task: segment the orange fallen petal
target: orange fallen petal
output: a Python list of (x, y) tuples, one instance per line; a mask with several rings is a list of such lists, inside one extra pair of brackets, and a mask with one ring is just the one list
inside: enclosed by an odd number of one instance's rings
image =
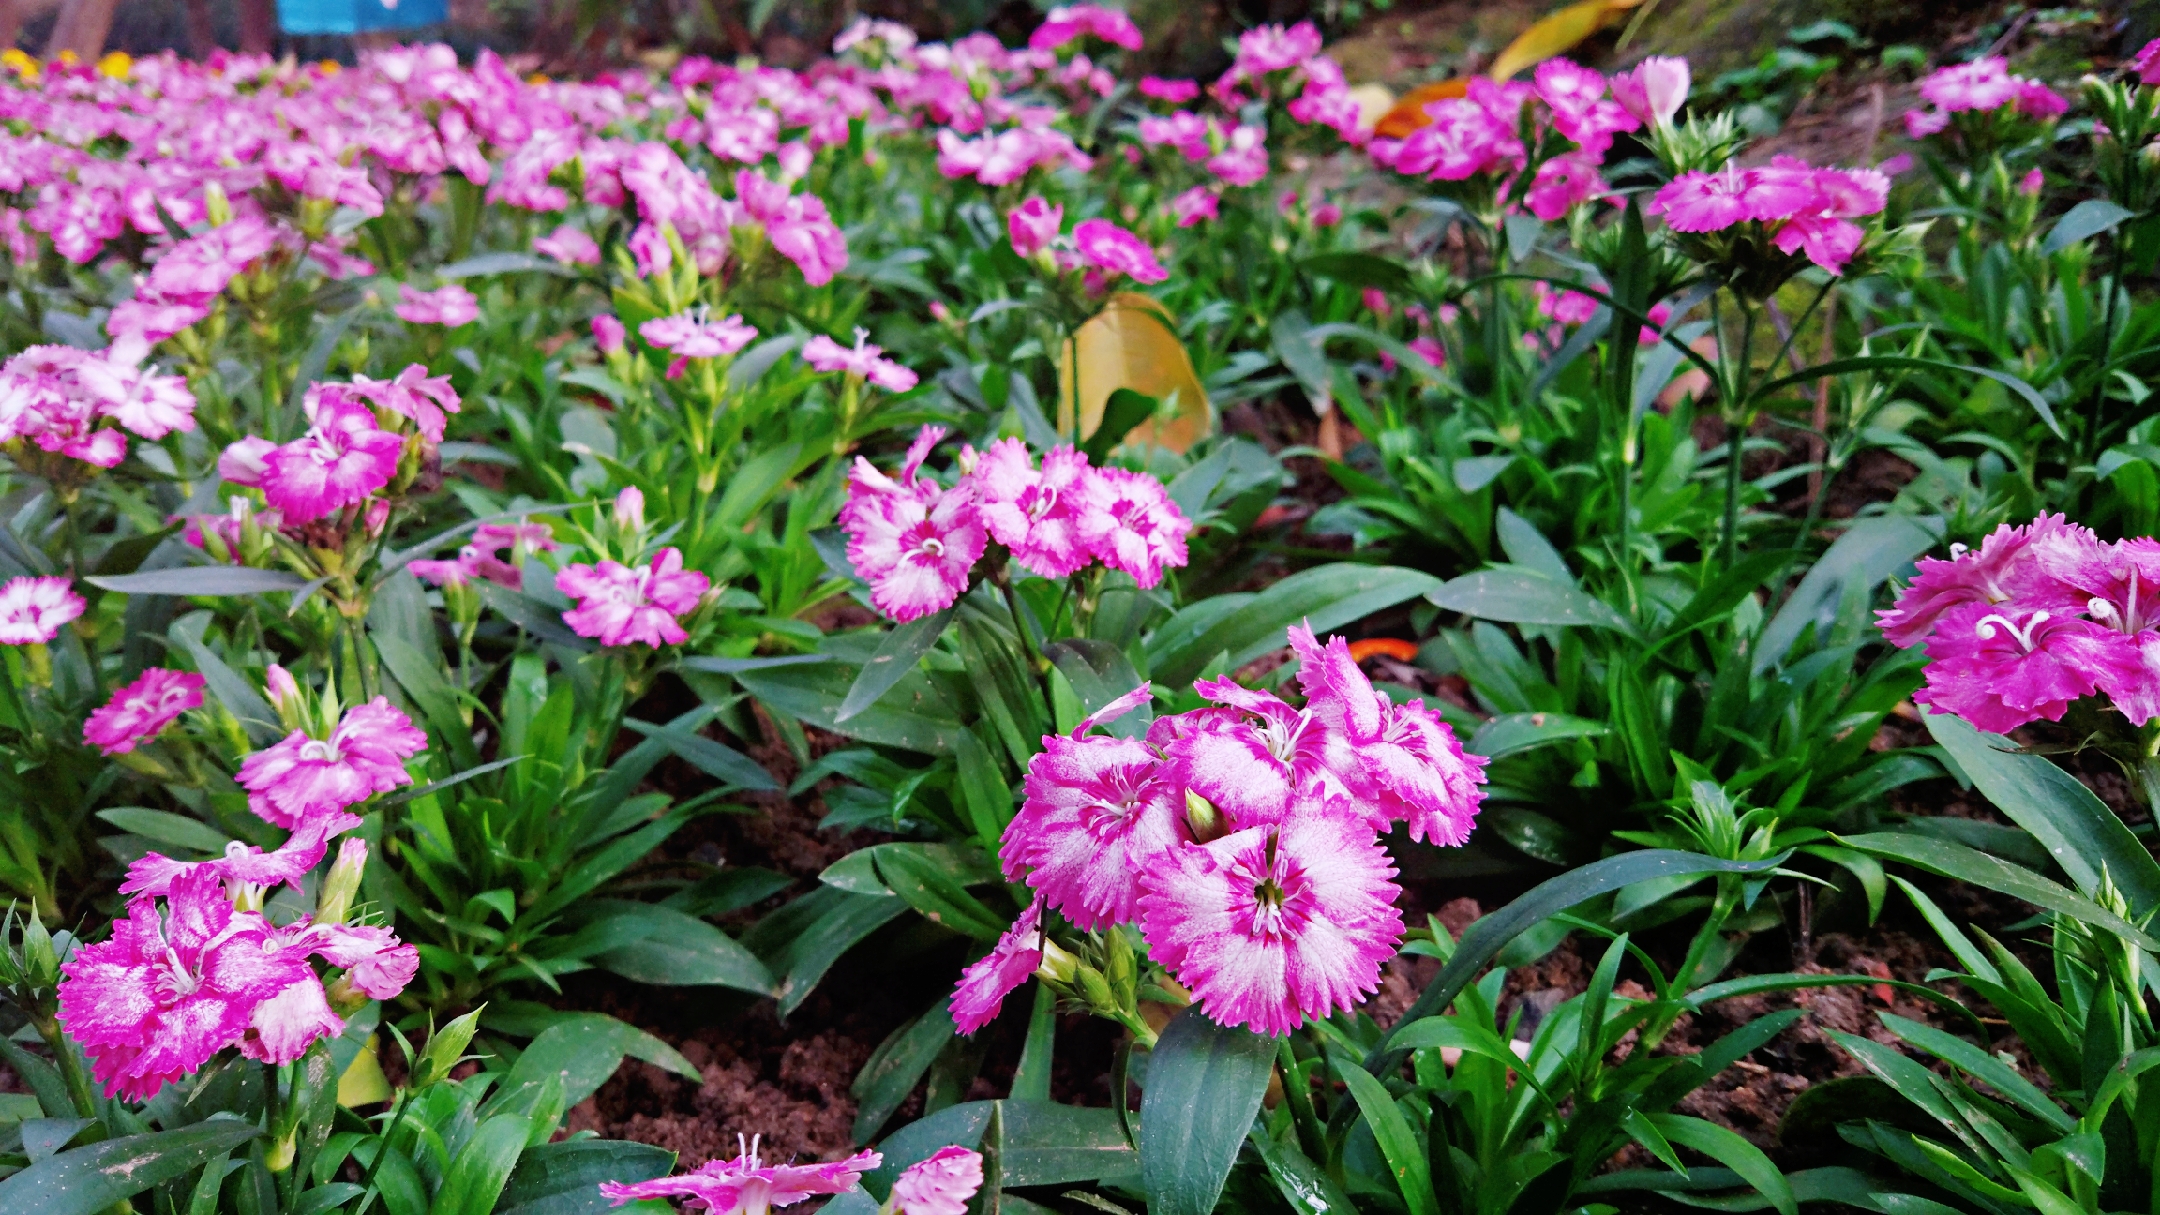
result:
[(1402, 662), (1410, 662), (1416, 658), (1419, 648), (1415, 642), (1394, 638), (1370, 638), (1350, 642), (1348, 647), (1352, 660), (1360, 662), (1372, 656), (1383, 656)]
[(1401, 138), (1432, 122), (1422, 107), (1434, 101), (1465, 96), (1470, 82), (1466, 79), (1454, 79), (1419, 86), (1404, 95), (1375, 125), (1374, 135), (1383, 138)]

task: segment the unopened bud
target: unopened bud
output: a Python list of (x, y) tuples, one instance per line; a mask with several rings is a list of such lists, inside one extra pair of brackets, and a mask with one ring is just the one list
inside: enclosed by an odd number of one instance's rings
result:
[(1076, 985), (1091, 1008), (1104, 1012), (1116, 1012), (1119, 1007), (1109, 983), (1101, 972), (1091, 967), (1082, 966), (1077, 970)]
[(621, 321), (612, 314), (598, 314), (591, 319), (591, 328), (597, 348), (603, 356), (612, 356), (623, 352), (626, 347), (626, 330)]
[(633, 485), (620, 491), (613, 506), (613, 519), (617, 525), (627, 531), (641, 533), (645, 527), (644, 507), (645, 499), (641, 490)]
[(378, 498), (368, 505), (365, 517), (365, 531), (370, 539), (379, 538), (386, 527), (391, 511), (391, 505), (388, 500)]
[(278, 664), (272, 663), (265, 672), (265, 691), (273, 707), (288, 730), (300, 729), (305, 719), (306, 708), (304, 694), (290, 672)]
[(1036, 972), (1039, 977), (1050, 982), (1060, 984), (1070, 984), (1076, 971), (1080, 968), (1080, 961), (1078, 957), (1046, 936), (1042, 940), (1042, 960)]
[(1122, 929), (1113, 926), (1104, 936), (1104, 968), (1119, 1007), (1129, 1007), (1135, 1002), (1137, 988), (1137, 965), (1132, 945)]
[(342, 843), (337, 857), (325, 879), (318, 897), (314, 923), (339, 924), (346, 921), (357, 895), (370, 851), (365, 840), (357, 837), (348, 837)]
[(211, 181), (204, 185), (205, 216), (213, 226), (224, 226), (235, 217), (229, 199), (219, 182)]
[(1228, 834), (1228, 824), (1221, 812), (1209, 801), (1189, 788), (1186, 792), (1186, 817), (1196, 842), (1204, 844)]

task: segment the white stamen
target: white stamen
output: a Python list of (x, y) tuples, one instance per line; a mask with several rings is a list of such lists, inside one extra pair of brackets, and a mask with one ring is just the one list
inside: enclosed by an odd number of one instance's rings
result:
[(1983, 639), (1991, 639), (1996, 635), (1994, 626), (1999, 623), (2020, 645), (2028, 653), (2034, 649), (2033, 635), (2039, 626), (2051, 618), (2048, 612), (2040, 611), (2034, 613), (2023, 629), (2002, 614), (1991, 614), (1978, 621), (1976, 632)]

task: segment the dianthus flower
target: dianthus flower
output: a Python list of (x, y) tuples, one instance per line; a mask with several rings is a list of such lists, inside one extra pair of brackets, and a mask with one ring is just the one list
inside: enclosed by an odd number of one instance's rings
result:
[(650, 344), (685, 357), (700, 358), (716, 358), (730, 356), (740, 351), (756, 336), (757, 330), (743, 321), (739, 314), (711, 320), (700, 310), (642, 322), (638, 333)]
[(1043, 749), (1028, 764), (1023, 805), (1004, 832), (1000, 855), (1008, 880), (1025, 881), (1078, 928), (1090, 931), (1135, 919), (1141, 876), (1172, 849), (1189, 840), (1182, 787), (1172, 781), (1161, 756), (1143, 740), (1089, 735), (1089, 730), (1147, 702), (1151, 686), (1145, 684), (1083, 720), (1069, 736), (1044, 736)]
[(1165, 568), (1183, 566), (1188, 558), (1185, 539), (1192, 526), (1154, 475), (1107, 467), (1079, 482), (1078, 534), (1093, 553), (1107, 565), (1131, 575), (1143, 589), (1159, 585)]
[(347, 709), (327, 739), (315, 739), (302, 730), (244, 759), (235, 780), (249, 792), (249, 809), (273, 824), (295, 831), (304, 823), (327, 817), (339, 823), (351, 817), (345, 808), (413, 782), (403, 762), (426, 749), (427, 736), (383, 696)]
[(814, 1196), (846, 1193), (857, 1186), (861, 1173), (877, 1168), (883, 1158), (876, 1151), (864, 1151), (839, 1162), (815, 1164), (763, 1164), (755, 1140), (731, 1160), (712, 1160), (691, 1173), (634, 1183), (602, 1182), (599, 1192), (617, 1206), (644, 1199), (687, 1198), (688, 1209), (720, 1215), (765, 1215), (771, 1208), (789, 1206)]
[(1054, 7), (1030, 36), (1028, 45), (1031, 50), (1042, 51), (1056, 50), (1085, 35), (1090, 35), (1129, 51), (1139, 51), (1144, 45), (1142, 33), (1132, 19), (1123, 12), (1093, 4)]
[(1043, 903), (1039, 898), (1027, 907), (987, 954), (964, 970), (948, 1006), (957, 1030), (964, 1035), (972, 1035), (997, 1017), (1004, 998), (1027, 981), (1042, 963), (1044, 938), (1040, 926)]
[(1323, 38), (1314, 23), (1302, 22), (1287, 28), (1279, 24), (1257, 26), (1242, 33), (1238, 41), (1237, 54), (1229, 74), (1235, 79), (1245, 79), (1298, 66), (1320, 51)]
[(1926, 643), (1926, 686), (1914, 693), (1913, 701), (1956, 714), (1980, 729), (2001, 734), (2037, 719), (2059, 720), (2072, 702), (2098, 691), (2096, 675), (2109, 656), (2105, 629), (2088, 621), (2043, 610), (2020, 610), (2017, 606), (1970, 603), (1945, 613)]
[(903, 1171), (892, 1186), (891, 1201), (898, 1215), (965, 1215), (968, 1202), (981, 1187), (984, 1180), (982, 1155), (971, 1149), (951, 1144)]
[(598, 639), (603, 645), (620, 646), (639, 642), (654, 647), (688, 640), (677, 618), (695, 610), (711, 582), (703, 572), (685, 570), (681, 550), (667, 546), (654, 555), (648, 566), (632, 567), (607, 559), (594, 564), (572, 563), (557, 574), (556, 589), (582, 602), (562, 616), (579, 636)]
[(184, 712), (203, 704), (204, 677), (198, 674), (152, 667), (145, 670), (135, 681), (116, 691), (106, 704), (91, 713), (85, 722), (83, 733), (85, 744), (97, 746), (106, 757), (129, 752), (143, 742), (152, 740)]
[(411, 324), (436, 324), (455, 328), (478, 318), (478, 301), (469, 290), (454, 282), (431, 292), (422, 292), (407, 284), (400, 284), (399, 302), (392, 311), (401, 319)]
[(1301, 661), (1298, 676), (1310, 713), (1323, 727), (1323, 751), (1333, 772), (1372, 826), (1382, 830), (1389, 821), (1407, 820), (1411, 839), (1457, 847), (1468, 839), (1483, 798), (1484, 758), (1466, 754), (1450, 727), (1418, 698), (1399, 705), (1375, 689), (1356, 663), (1342, 637), (1332, 637), (1323, 648), (1307, 625), (1301, 623), (1287, 630), (1292, 649)]
[(965, 479), (949, 491), (919, 472), (924, 459), (946, 432), (943, 427), (924, 426), (910, 446), (897, 479), (887, 476), (859, 456), (850, 475), (848, 498), (838, 520), (849, 537), (848, 556), (856, 574), (871, 586), (873, 606), (902, 622), (930, 615), (952, 604), (968, 587), (970, 571), (988, 545), (972, 482)]
[(1192, 227), (1206, 220), (1218, 220), (1220, 196), (1216, 190), (1206, 186), (1194, 186), (1180, 193), (1171, 200), (1170, 207), (1179, 228)]
[(195, 873), (209, 873), (224, 884), (237, 899), (246, 894), (251, 905), (258, 901), (253, 897), (282, 884), (300, 890), (303, 879), (326, 855), (328, 840), (359, 823), (357, 816), (343, 815), (313, 819), (291, 832), (286, 842), (271, 851), (229, 840), (221, 858), (202, 861), (177, 861), (152, 851), (130, 864), (120, 891), (127, 894), (169, 895), (177, 882)]
[(1063, 216), (1063, 206), (1051, 204), (1039, 197), (1030, 197), (1008, 214), (1008, 232), (1014, 252), (1024, 258), (1031, 257), (1054, 242), (1060, 234)]
[(598, 244), (582, 230), (570, 225), (561, 225), (547, 236), (534, 238), (533, 245), (535, 251), (567, 265), (598, 265), (601, 256)]
[(1204, 164), (1208, 170), (1229, 186), (1249, 186), (1263, 179), (1268, 174), (1269, 162), (1265, 131), (1255, 126), (1241, 124), (1230, 131), (1221, 150), (1210, 156)]
[(2131, 60), (2129, 66), (2137, 75), (2140, 83), (2147, 85), (2160, 84), (2160, 39), (2154, 39), (2143, 46)]
[(518, 568), (476, 544), (461, 546), (455, 559), (419, 559), (408, 562), (406, 567), (417, 577), (437, 586), (465, 586), (481, 581), (491, 582), (514, 590), (522, 588), (522, 573)]
[(1246, 689), (1228, 678), (1195, 683), (1195, 690), (1221, 707), (1181, 716), (1178, 726), (1157, 732), (1168, 764), (1167, 774), (1176, 786), (1207, 800), (1236, 829), (1280, 823), (1314, 791), (1341, 796), (1347, 791), (1331, 765), (1327, 724), (1309, 709), (1296, 709), (1269, 691)]
[(1168, 273), (1157, 261), (1153, 252), (1139, 237), (1107, 220), (1098, 218), (1081, 221), (1074, 229), (1072, 235), (1079, 257), (1085, 264), (1112, 274), (1124, 274), (1143, 284), (1158, 283), (1168, 279)]
[(1378, 987), (1380, 966), (1393, 955), (1403, 929), (1392, 865), (1370, 829), (1352, 812), (1314, 801), (1301, 804), (1282, 823), (1239, 830), (1208, 843), (1181, 847), (1165, 855), (1144, 877), (1140, 926), (1151, 956), (1192, 992), (1199, 1007), (1213, 1021), (1274, 1037), (1357, 1004)]
[(460, 412), (461, 402), (447, 375), (430, 376), (425, 365), (413, 362), (389, 380), (378, 381), (359, 374), (347, 385), (312, 385), (309, 391), (318, 401), (323, 393), (365, 401), (378, 408), (410, 420), (429, 442), (439, 443), (445, 438), (446, 414)]
[(1613, 98), (1636, 119), (1647, 126), (1662, 126), (1670, 123), (1685, 103), (1691, 86), (1691, 73), (1686, 59), (1671, 57), (1649, 57), (1630, 71), (1614, 75), (1608, 82)]
[(826, 373), (843, 372), (861, 377), (870, 383), (891, 392), (904, 392), (916, 387), (919, 378), (913, 371), (884, 357), (882, 347), (867, 343), (867, 331), (859, 327), (853, 332), (856, 340), (854, 348), (844, 347), (825, 335), (815, 335), (802, 347), (802, 358), (817, 370)]
[(53, 640), (64, 625), (80, 617), (86, 609), (86, 602), (72, 591), (69, 579), (62, 577), (23, 577), (10, 578), (0, 589), (0, 644), (14, 645), (43, 644)]
[(1495, 114), (1491, 108), (1466, 98), (1450, 98), (1425, 105), (1425, 114), (1432, 120), (1403, 139), (1391, 158), (1390, 166), (1398, 173), (1441, 181), (1460, 181), (1494, 171), (1508, 171), (1520, 167), (1524, 154), (1513, 123)]
[(1142, 96), (1174, 105), (1182, 105), (1195, 99), (1200, 95), (1201, 89), (1197, 81), (1186, 79), (1169, 79), (1146, 75), (1138, 84), (1138, 90)]
[(1949, 561), (1922, 556), (1916, 564), (1918, 576), (1902, 590), (1892, 608), (1877, 612), (1877, 623), (1891, 644), (1908, 649), (1923, 642), (1950, 610), (1971, 604), (2000, 605), (2014, 601), (2059, 615), (2077, 613), (2084, 598), (2051, 575), (2040, 557), (2052, 549), (2080, 549), (2093, 540), (2090, 532), (2058, 515), (2041, 515), (2025, 526), (2001, 525), (1974, 550), (1953, 544)]
[(1815, 185), (1803, 175), (1775, 169), (1757, 168), (1742, 169), (1733, 163), (1718, 172), (1696, 171), (1679, 176), (1659, 189), (1648, 211), (1663, 215), (1672, 230), (1690, 233), (1716, 232), (1746, 221), (1777, 221), (1788, 217), (1816, 202)]
[[(364, 501), (391, 482), (396, 473), (404, 440), (380, 428), (373, 412), (357, 400), (323, 402), (306, 435), (262, 454), (259, 484), (267, 502), (293, 524), (306, 524)], [(237, 454), (234, 467), (253, 456), (253, 448)], [(220, 471), (233, 481), (222, 459)]]
[(1078, 531), (1081, 483), (1095, 474), (1084, 454), (1069, 446), (1060, 446), (1045, 455), (1038, 471), (1022, 439), (1001, 439), (975, 459), (969, 477), (982, 518), (993, 537), (1013, 551), (1015, 558), (1043, 577), (1064, 577), (1087, 565), (1094, 555)]

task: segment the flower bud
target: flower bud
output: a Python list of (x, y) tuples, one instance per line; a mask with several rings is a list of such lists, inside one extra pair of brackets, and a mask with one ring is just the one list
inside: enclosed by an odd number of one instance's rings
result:
[(1219, 810), (1209, 801), (1189, 788), (1186, 792), (1186, 817), (1196, 842), (1206, 844), (1229, 833), (1229, 824)]
[(205, 214), (212, 226), (223, 226), (233, 219), (234, 215), (228, 196), (219, 183), (215, 181), (209, 181), (204, 186)]
[(377, 498), (368, 505), (364, 520), (365, 532), (370, 539), (380, 538), (387, 524), (392, 509), (388, 499)]
[(411, 1088), (416, 1090), (425, 1088), (446, 1077), (462, 1058), (476, 1031), (483, 1006), (448, 1023), (433, 1033), (413, 1070)]
[(612, 356), (623, 352), (626, 347), (626, 330), (621, 321), (612, 314), (598, 314), (591, 319), (591, 326), (596, 346), (603, 356)]
[(1036, 972), (1039, 977), (1052, 983), (1069, 984), (1080, 967), (1080, 960), (1072, 953), (1062, 947), (1046, 935), (1041, 939), (1042, 951), (1042, 960)]
[(1104, 936), (1104, 968), (1119, 1009), (1132, 1007), (1136, 1000), (1137, 990), (1137, 965), (1131, 942), (1122, 929), (1113, 926)]
[(288, 730), (303, 728), (306, 711), (305, 696), (293, 676), (279, 664), (271, 663), (265, 673), (265, 691), (272, 705)]
[(613, 520), (623, 530), (635, 533), (642, 533), (645, 527), (644, 507), (645, 499), (641, 491), (633, 485), (620, 491), (613, 505)]
[(1076, 985), (1083, 997), (1093, 1010), (1104, 1013), (1116, 1013), (1119, 1007), (1109, 983), (1101, 972), (1091, 967), (1081, 966), (1076, 973)]
[(337, 857), (325, 879), (318, 896), (314, 922), (325, 924), (338, 924), (346, 921), (358, 892), (370, 851), (365, 840), (357, 837), (347, 837), (342, 843)]

